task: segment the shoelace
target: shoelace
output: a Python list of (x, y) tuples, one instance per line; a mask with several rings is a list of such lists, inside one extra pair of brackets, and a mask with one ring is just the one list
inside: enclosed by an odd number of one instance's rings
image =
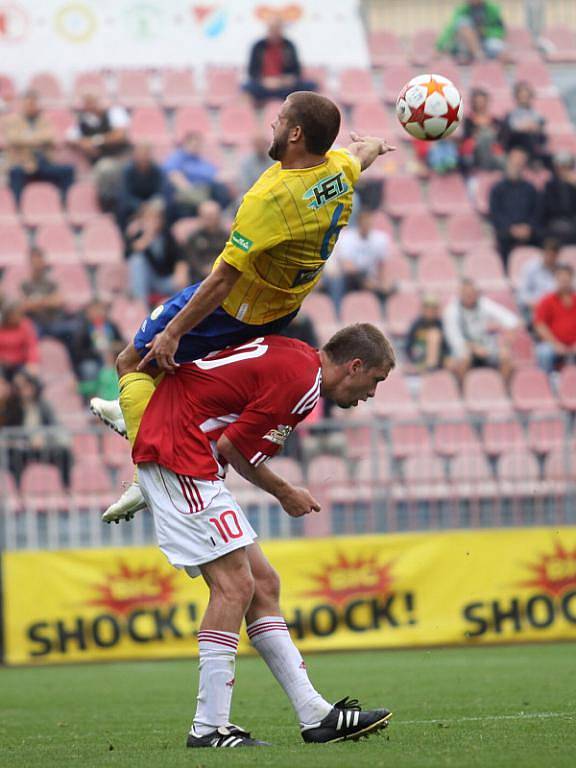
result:
[(341, 710), (348, 710), (361, 711), (361, 707), (357, 699), (350, 699), (348, 696), (339, 701), (334, 704), (334, 708)]

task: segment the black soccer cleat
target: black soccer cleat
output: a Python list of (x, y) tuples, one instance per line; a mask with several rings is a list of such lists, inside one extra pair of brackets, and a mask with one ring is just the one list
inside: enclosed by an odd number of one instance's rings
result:
[(252, 739), (250, 733), (235, 725), (231, 724), (225, 726), (221, 726), (210, 733), (203, 736), (197, 736), (192, 732), (188, 734), (186, 746), (193, 748), (215, 747), (220, 748), (252, 747), (265, 746), (271, 746), (268, 742)]
[(335, 703), (330, 713), (317, 725), (302, 729), (301, 734), (304, 741), (308, 743), (331, 743), (349, 740), (356, 740), (387, 727), (390, 718), (393, 714), (386, 709), (379, 709), (362, 711), (357, 699), (346, 698)]

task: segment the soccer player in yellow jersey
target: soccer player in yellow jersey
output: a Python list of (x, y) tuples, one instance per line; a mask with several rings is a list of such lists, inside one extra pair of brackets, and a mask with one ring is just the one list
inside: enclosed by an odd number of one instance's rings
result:
[[(273, 125), (273, 138), (269, 154), (277, 162), (266, 171), (245, 195), (235, 218), (229, 240), (214, 265), (212, 272), (203, 282), (188, 287), (153, 310), (137, 332), (133, 342), (119, 355), (117, 366), (120, 382), (120, 404), (93, 398), (91, 409), (110, 426), (128, 437), (133, 445), (145, 409), (154, 391), (154, 378), (161, 372), (173, 373), (180, 363), (200, 358), (211, 352), (262, 335), (279, 332), (287, 326), (319, 279), (341, 230), (348, 222), (351, 213), (353, 192), (361, 172), (379, 156), (393, 149), (382, 139), (352, 134), (352, 142), (347, 149), (331, 150), (340, 128), (340, 111), (329, 98), (310, 92), (295, 92), (285, 100)], [(146, 504), (135, 482), (103, 515), (107, 521), (129, 518)]]

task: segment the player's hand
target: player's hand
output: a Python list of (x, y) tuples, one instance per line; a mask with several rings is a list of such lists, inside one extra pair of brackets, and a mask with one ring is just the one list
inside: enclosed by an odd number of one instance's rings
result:
[(318, 512), (322, 509), (320, 505), (307, 489), (299, 487), (290, 486), (277, 497), (284, 510), (292, 517), (299, 517), (314, 512)]
[(353, 130), (350, 134), (353, 142), (359, 142), (361, 143), (366, 142), (375, 143), (378, 147), (378, 154), (383, 155), (387, 153), (396, 149), (396, 147), (387, 143), (384, 139), (381, 139), (377, 137), (361, 136), (355, 132)]
[(172, 374), (176, 372), (179, 366), (174, 357), (178, 348), (179, 338), (171, 334), (164, 330), (155, 336), (153, 340), (146, 345), (148, 351), (137, 366), (138, 371), (145, 369), (148, 364), (155, 360), (157, 365), (161, 370)]

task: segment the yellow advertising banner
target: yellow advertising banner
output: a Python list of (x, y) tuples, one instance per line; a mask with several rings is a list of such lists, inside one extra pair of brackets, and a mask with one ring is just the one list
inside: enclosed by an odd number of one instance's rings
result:
[[(576, 527), (405, 534), (312, 540), (268, 541), (262, 546), (283, 580), (283, 611), (296, 641), (303, 651), (538, 641), (576, 639)], [(2, 558), (3, 578), (5, 662), (9, 664), (41, 664), (77, 661), (190, 656), (197, 652), (195, 638), (207, 600), (207, 589), (201, 579), (193, 580), (171, 567), (154, 547), (139, 548), (6, 553)], [(240, 652), (250, 649), (246, 636), (242, 636)]]

